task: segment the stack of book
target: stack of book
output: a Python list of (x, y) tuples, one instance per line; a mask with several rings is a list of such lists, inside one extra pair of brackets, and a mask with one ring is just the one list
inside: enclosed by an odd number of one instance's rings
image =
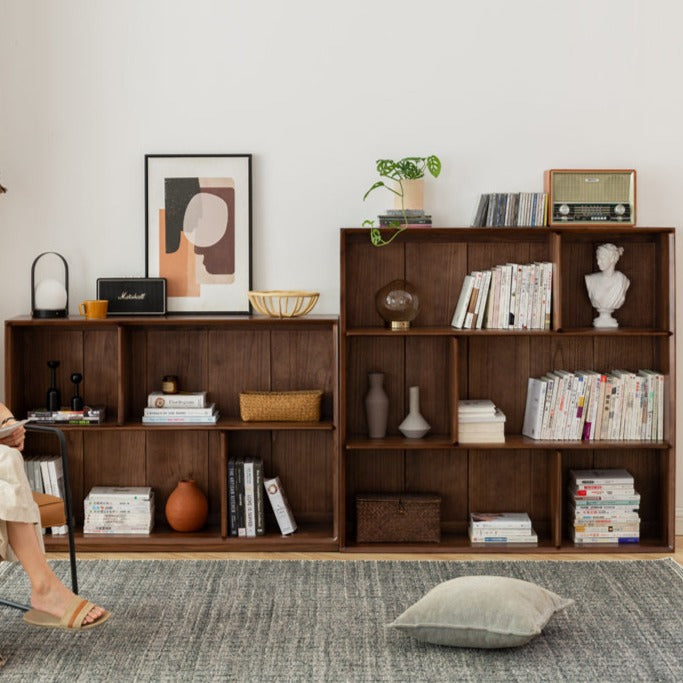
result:
[(72, 410), (65, 408), (55, 411), (50, 411), (46, 409), (39, 409), (28, 411), (27, 416), (32, 421), (43, 423), (68, 424), (96, 424), (104, 422), (106, 415), (106, 407), (102, 405), (98, 406), (85, 406), (80, 410)]
[(385, 214), (378, 215), (379, 227), (395, 227), (420, 228), (429, 227), (433, 224), (431, 215), (427, 215), (423, 210), (415, 209), (388, 209)]
[(570, 537), (578, 545), (612, 543), (623, 544), (640, 542), (640, 519), (639, 514), (640, 496), (635, 490), (633, 477), (626, 469), (597, 469), (595, 470), (571, 470), (569, 476), (570, 516), (571, 520)]
[(229, 532), (231, 536), (252, 537), (263, 535), (265, 531), (263, 496), (263, 463), (261, 458), (247, 456), (228, 459), (228, 510)]
[(84, 534), (148, 534), (152, 531), (154, 523), (154, 491), (149, 487), (119, 487), (97, 486), (92, 488), (84, 501), (84, 510), (85, 514), (84, 529)]
[[(24, 456), (24, 469), (32, 491), (49, 494), (63, 499), (65, 494), (62, 458), (55, 455), (34, 455), (32, 456)], [(55, 535), (65, 535), (69, 528), (65, 525), (50, 527), (51, 533)]]
[(552, 300), (552, 286), (553, 266), (551, 262), (536, 262), (527, 264), (509, 263), (498, 265), (489, 270), (473, 271), (464, 277), (463, 282), (451, 323), (453, 327), (465, 329), (513, 329), (517, 330), (536, 329), (550, 329)]
[(144, 411), (142, 420), (143, 424), (215, 424), (220, 416), (215, 404), (207, 401), (207, 395), (206, 391), (192, 392), (181, 392), (173, 394), (168, 394), (154, 390), (148, 396), (148, 404)]
[(536, 378), (529, 378), (523, 430), (524, 435), (534, 439), (561, 440), (612, 440), (663, 441), (664, 397), (665, 393), (664, 374), (643, 368), (637, 372), (617, 370), (602, 373), (594, 370), (578, 371), (555, 370)]
[(516, 193), (489, 193), (481, 194), (472, 223), (472, 227), (511, 227), (520, 226), (533, 227), (546, 225), (547, 215), (547, 194), (540, 192), (520, 192)]
[(503, 512), (499, 513), (471, 513), (468, 534), (472, 545), (494, 545), (498, 544), (511, 545), (522, 545), (529, 546), (538, 544), (538, 537), (532, 527), (531, 521), (527, 513)]
[(489, 399), (469, 399), (458, 401), (458, 442), (463, 443), (505, 443), (504, 428), (506, 417)]

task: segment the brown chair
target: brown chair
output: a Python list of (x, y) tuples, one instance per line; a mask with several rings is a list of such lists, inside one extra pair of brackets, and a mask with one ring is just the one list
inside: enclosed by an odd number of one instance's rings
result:
[[(75, 553), (74, 524), (72, 498), (69, 480), (68, 462), (66, 441), (63, 432), (58, 428), (40, 424), (28, 423), (24, 426), (28, 432), (43, 432), (52, 434), (58, 438), (64, 478), (64, 499), (54, 496), (42, 493), (33, 492), (33, 497), (39, 508), (42, 528), (67, 525), (69, 548), (72, 589), (74, 593), (78, 593), (76, 558)], [(0, 597), (0, 604), (26, 611), (30, 610), (30, 606), (5, 599)]]

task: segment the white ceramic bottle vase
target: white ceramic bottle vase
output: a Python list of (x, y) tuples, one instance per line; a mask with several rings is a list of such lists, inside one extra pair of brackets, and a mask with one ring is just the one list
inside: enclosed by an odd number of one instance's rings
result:
[(405, 437), (418, 439), (423, 437), (430, 429), (430, 426), (421, 414), (420, 409), (419, 386), (413, 386), (409, 388), (409, 413), (398, 428)]
[(379, 372), (373, 372), (368, 374), (369, 382), (369, 389), (365, 397), (366, 417), (367, 419), (369, 438), (384, 438), (386, 434), (389, 403), (389, 399), (384, 389), (384, 374)]

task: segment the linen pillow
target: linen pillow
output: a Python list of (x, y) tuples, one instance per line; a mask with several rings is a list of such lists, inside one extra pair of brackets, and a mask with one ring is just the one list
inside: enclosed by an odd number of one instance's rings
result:
[(563, 598), (554, 593), (527, 581), (506, 577), (485, 575), (460, 577), (439, 584), (404, 612), (388, 626), (403, 632), (421, 641), (448, 646), (480, 648), (503, 648), (523, 645), (541, 633), (543, 628), (555, 613), (573, 604), (573, 600)]

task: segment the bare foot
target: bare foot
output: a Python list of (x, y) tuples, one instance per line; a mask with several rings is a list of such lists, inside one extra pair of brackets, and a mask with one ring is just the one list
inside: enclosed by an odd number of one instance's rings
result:
[[(31, 605), (34, 609), (45, 612), (61, 619), (65, 612), (69, 604), (76, 595), (65, 586), (55, 576), (54, 580), (49, 581), (46, 585), (34, 588), (31, 595)], [(105, 614), (105, 608), (95, 605), (88, 613), (83, 620), (83, 624), (89, 624), (95, 622)]]

